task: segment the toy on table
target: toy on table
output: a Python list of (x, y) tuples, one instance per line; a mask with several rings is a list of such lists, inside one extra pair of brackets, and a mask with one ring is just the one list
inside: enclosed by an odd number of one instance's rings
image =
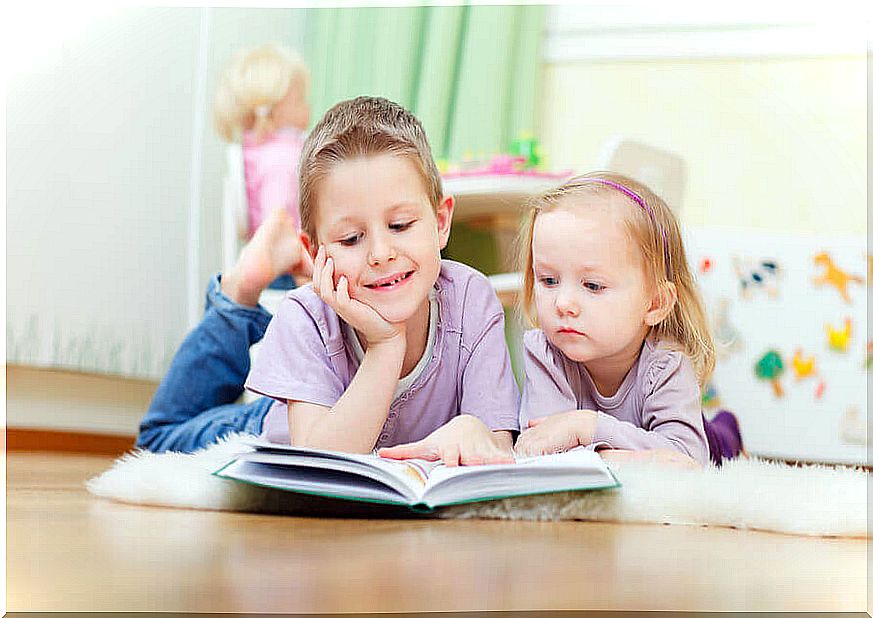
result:
[(797, 348), (792, 359), (792, 366), (794, 370), (796, 380), (801, 380), (809, 377), (815, 375), (816, 371), (815, 362), (815, 357), (812, 355), (805, 357), (803, 356), (801, 348)]
[(771, 382), (775, 396), (781, 398), (784, 393), (780, 383), (780, 378), (784, 370), (784, 364), (781, 356), (779, 352), (775, 350), (768, 350), (759, 360), (755, 366), (755, 373), (758, 378), (764, 380)]
[(824, 380), (820, 380), (816, 386), (814, 393), (814, 399), (819, 400), (822, 398), (826, 388), (826, 384)]
[(770, 299), (776, 299), (779, 295), (779, 290), (777, 284), (781, 276), (781, 269), (778, 263), (772, 259), (757, 259), (741, 258), (734, 256), (733, 260), (734, 270), (739, 282), (741, 295), (748, 300), (753, 291), (760, 290), (765, 291)]
[(712, 270), (713, 266), (713, 262), (712, 258), (708, 257), (703, 257), (699, 263), (698, 270), (703, 274), (707, 274)]
[(437, 164), (440, 171), (444, 178), (471, 176), (502, 175), (521, 176), (529, 176), (547, 179), (564, 179), (572, 176), (573, 171), (569, 170), (558, 172), (546, 172), (541, 169), (544, 159), (538, 141), (528, 134), (524, 134), (512, 141), (509, 152), (495, 154), (486, 159), (481, 153), (477, 159), (467, 152), (461, 162), (452, 162), (440, 159)]
[(821, 267), (825, 269), (823, 274), (814, 277), (813, 283), (818, 286), (829, 284), (834, 286), (846, 303), (852, 303), (848, 293), (848, 287), (849, 283), (863, 283), (863, 279), (857, 275), (851, 274), (837, 267), (829, 253), (823, 251), (815, 255), (813, 259), (816, 266)]
[(840, 352), (846, 352), (849, 347), (852, 330), (852, 319), (849, 317), (845, 317), (842, 329), (838, 329), (827, 323), (825, 327), (827, 333), (828, 345), (832, 350)]
[(524, 169), (535, 169), (539, 168), (542, 162), (543, 158), (539, 143), (531, 134), (524, 132), (511, 142), (509, 152), (511, 156), (524, 158)]

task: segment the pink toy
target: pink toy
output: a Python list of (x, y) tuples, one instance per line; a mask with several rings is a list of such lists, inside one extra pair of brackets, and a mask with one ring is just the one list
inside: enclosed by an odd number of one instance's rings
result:
[(465, 169), (450, 169), (442, 174), (443, 178), (498, 175), (530, 177), (548, 179), (560, 179), (569, 178), (574, 173), (570, 170), (559, 172), (543, 172), (532, 169), (524, 169), (527, 162), (525, 157), (506, 154), (494, 155), (487, 164), (474, 165)]

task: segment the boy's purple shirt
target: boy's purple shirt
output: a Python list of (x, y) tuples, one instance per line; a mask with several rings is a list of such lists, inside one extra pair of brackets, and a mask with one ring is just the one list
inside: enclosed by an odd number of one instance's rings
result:
[(646, 339), (636, 362), (615, 394), (610, 397), (602, 396), (582, 363), (571, 360), (549, 342), (541, 329), (527, 331), (524, 336), (525, 379), (519, 420), (521, 428), (527, 428), (529, 419), (577, 409), (595, 410), (598, 414), (593, 441), (606, 443), (613, 448), (638, 450), (667, 448), (685, 453), (704, 466), (709, 462), (709, 448), (704, 431), (699, 388), (693, 368), (687, 356), (680, 351), (657, 345)]
[[(390, 446), (422, 439), (461, 413), (474, 415), (492, 430), (518, 430), (519, 393), (512, 371), (504, 333), (504, 313), (496, 295), (484, 275), (467, 266), (443, 259), (435, 288), (439, 311), (432, 357), (422, 374), (392, 404), (375, 447)], [(341, 318), (306, 285), (288, 292), (269, 325), (245, 386), (248, 390), (277, 399), (265, 418), (263, 436), (274, 442), (290, 442), (285, 400), (303, 401), (332, 408), (350, 383), (360, 364), (344, 334)]]

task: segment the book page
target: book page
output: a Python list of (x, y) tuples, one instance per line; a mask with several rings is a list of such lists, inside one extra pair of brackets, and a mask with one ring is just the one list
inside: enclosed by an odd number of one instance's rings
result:
[(618, 486), (617, 481), (602, 458), (592, 450), (581, 447), (566, 452), (534, 457), (518, 458), (515, 464), (448, 467), (441, 465), (431, 471), (425, 492), (426, 503), (431, 506), (483, 499), (569, 490), (602, 488)]
[(287, 466), (310, 467), (323, 467), (371, 478), (395, 487), (405, 495), (418, 497), (422, 495), (429, 473), (440, 463), (416, 459), (408, 460), (394, 460), (380, 457), (374, 453), (362, 454), (301, 447), (285, 444), (272, 443), (256, 437), (244, 443), (257, 449), (253, 452), (240, 455), (238, 459)]

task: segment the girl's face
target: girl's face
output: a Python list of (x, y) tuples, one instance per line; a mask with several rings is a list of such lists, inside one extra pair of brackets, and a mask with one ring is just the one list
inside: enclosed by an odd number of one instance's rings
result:
[(440, 251), (447, 244), (453, 209), (452, 197), (446, 197), (434, 213), (418, 169), (409, 158), (383, 154), (340, 162), (334, 166), (319, 184), (317, 191), (316, 229), (318, 240), (335, 263), (335, 284), (341, 274), (348, 278), (350, 296), (370, 306), (389, 322), (398, 323), (428, 315), (427, 297), (440, 271)]
[(532, 238), (535, 304), (539, 323), (549, 341), (571, 359), (585, 364), (589, 371), (630, 365), (634, 361), (649, 328), (645, 320), (652, 307), (652, 298), (638, 248), (633, 245), (621, 216), (624, 205), (609, 202), (620, 198), (609, 196), (576, 196), (565, 198), (568, 202), (536, 217)]

